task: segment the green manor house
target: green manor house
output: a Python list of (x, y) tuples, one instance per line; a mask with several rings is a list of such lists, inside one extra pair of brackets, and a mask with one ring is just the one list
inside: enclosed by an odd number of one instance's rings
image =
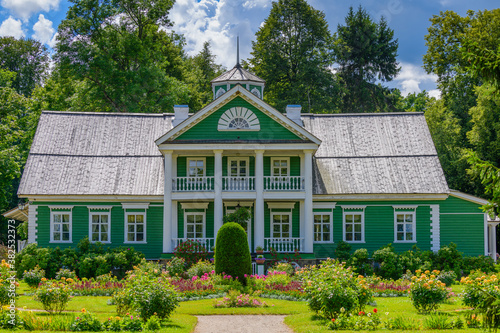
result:
[(17, 195), (29, 202), (24, 211), (15, 208), (3, 215), (29, 221), (29, 242), (45, 247), (75, 247), (84, 236), (111, 247), (129, 246), (143, 252), (149, 259), (169, 258), (177, 245), (189, 239), (196, 239), (210, 249), (215, 245), (215, 238), (226, 214), (241, 206), (249, 208), (252, 214), (247, 231), (251, 252), (259, 245), (268, 251), (272, 248), (281, 253), (300, 251), (302, 258), (333, 258), (336, 246), (341, 239), (351, 244), (353, 249), (366, 248), (371, 252), (391, 242), (399, 252), (417, 245), (421, 250), (435, 250), (454, 241), (465, 255), (490, 255), (495, 258), (496, 250), (495, 226), (499, 221), (490, 221), (480, 208), (486, 201), (448, 188), (426, 121), (422, 113), (354, 114), (307, 114), (297, 105), (289, 105), (284, 114), (263, 101), (265, 82), (238, 65), (212, 81), (214, 101), (193, 114), (186, 105), (174, 106), (174, 114), (131, 114), (46, 111), (42, 113)]

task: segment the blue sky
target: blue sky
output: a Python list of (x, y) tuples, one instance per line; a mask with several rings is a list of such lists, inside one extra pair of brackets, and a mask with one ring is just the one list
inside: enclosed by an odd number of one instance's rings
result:
[[(498, 0), (366, 0), (355, 1), (307, 0), (313, 7), (324, 12), (331, 31), (336, 31), (337, 24), (343, 24), (350, 5), (356, 8), (361, 4), (372, 17), (378, 20), (383, 14), (399, 41), (398, 59), (402, 68), (401, 73), (389, 86), (401, 88), (403, 93), (418, 92), (425, 89), (433, 95), (437, 94), (434, 76), (426, 74), (422, 67), (422, 57), (426, 51), (424, 37), (430, 24), (429, 19), (434, 15), (438, 15), (440, 11), (452, 10), (464, 16), (469, 9), (474, 10), (495, 9), (498, 5)], [(174, 30), (184, 35), (187, 43), (186, 48), (189, 54), (197, 54), (206, 40), (210, 41), (218, 62), (230, 68), (236, 63), (235, 36), (240, 35), (240, 55), (242, 59), (249, 57), (251, 50), (251, 41), (255, 39), (255, 33), (269, 14), (272, 0), (177, 0), (169, 16), (174, 23)], [(0, 36), (28, 37), (37, 39), (49, 46), (53, 46), (58, 25), (65, 16), (70, 4), (67, 0), (0, 0)]]

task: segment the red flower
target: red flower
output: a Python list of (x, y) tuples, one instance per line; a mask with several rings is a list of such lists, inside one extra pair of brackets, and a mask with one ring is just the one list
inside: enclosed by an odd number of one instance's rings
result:
[(373, 310), (374, 313), (377, 313), (378, 310), (375, 308)]
[(365, 314), (363, 311), (360, 311), (359, 314), (359, 316), (361, 316)]
[(332, 323), (333, 323), (337, 320), (334, 318), (331, 319)]

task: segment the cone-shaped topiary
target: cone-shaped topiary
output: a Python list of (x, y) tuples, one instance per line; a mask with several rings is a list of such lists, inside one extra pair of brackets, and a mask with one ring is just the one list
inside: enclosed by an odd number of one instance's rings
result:
[(238, 223), (230, 222), (225, 224), (219, 229), (216, 240), (215, 255), (215, 271), (217, 275), (223, 273), (230, 275), (234, 278), (238, 277), (238, 280), (244, 284), (246, 284), (245, 274), (251, 275), (251, 258), (247, 239), (247, 235), (243, 228)]

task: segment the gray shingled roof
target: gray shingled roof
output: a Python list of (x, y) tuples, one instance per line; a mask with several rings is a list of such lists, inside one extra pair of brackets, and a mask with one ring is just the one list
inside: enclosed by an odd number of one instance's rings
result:
[(428, 193), (448, 193), (449, 191), (424, 115), (420, 113), (392, 113), (388, 114), (346, 114), (324, 115), (302, 115), (304, 127), (323, 141), (315, 156), (314, 186), (313, 190), (315, 194), (379, 194)]
[[(153, 141), (172, 128), (172, 115), (119, 114), (98, 113), (56, 112), (46, 111), (42, 113), (18, 192), (22, 195), (163, 195), (163, 158)], [(303, 115), (304, 128), (323, 141), (315, 155), (314, 174), (314, 194), (382, 194), (417, 193), (448, 193), (448, 188), (423, 114), (417, 113), (391, 114)]]
[(265, 83), (265, 81), (257, 76), (244, 69), (238, 64), (232, 69), (224, 73), (218, 77), (212, 80), (211, 83), (223, 82), (228, 81), (252, 81), (261, 83)]
[(163, 158), (154, 141), (159, 137), (172, 128), (172, 115), (161, 115), (101, 113), (55, 112), (45, 111), (41, 116), (37, 130), (24, 171), (18, 193), (25, 195), (163, 195)]

